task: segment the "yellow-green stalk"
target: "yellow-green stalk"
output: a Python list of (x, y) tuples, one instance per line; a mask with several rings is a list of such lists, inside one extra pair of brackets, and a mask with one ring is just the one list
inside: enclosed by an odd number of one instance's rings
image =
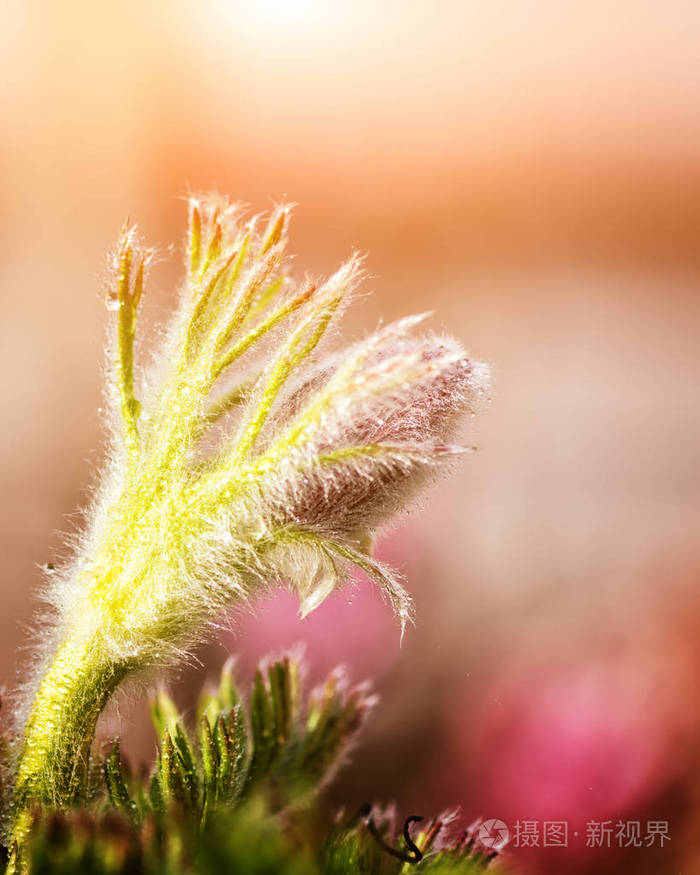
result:
[(243, 223), (239, 208), (213, 198), (191, 199), (186, 278), (177, 311), (149, 368), (135, 367), (134, 353), (136, 319), (150, 258), (131, 227), (124, 230), (113, 258), (108, 303), (112, 323), (108, 354), (108, 398), (111, 444), (103, 477), (73, 563), (52, 576), (48, 593), (54, 607), (52, 645), (28, 693), (16, 770), (11, 833), (16, 848), (11, 869), (22, 868), (21, 850), (35, 804), (51, 807), (76, 805), (84, 794), (89, 753), (99, 714), (120, 683), (131, 675), (172, 665), (188, 653), (226, 609), (246, 602), (264, 587), (282, 582), (298, 590), (302, 616), (315, 608), (357, 566), (379, 583), (404, 624), (410, 615), (410, 602), (395, 573), (372, 557), (369, 548), (375, 530), (409, 501), (428, 475), (460, 449), (444, 443), (458, 416), (485, 390), (488, 369), (467, 359), (459, 344), (449, 338), (412, 336), (420, 317), (404, 318), (335, 353), (324, 348), (330, 329), (361, 277), (361, 258), (354, 256), (325, 282), (295, 284), (285, 271), (284, 254), (289, 208), (276, 209), (265, 224), (259, 217)]

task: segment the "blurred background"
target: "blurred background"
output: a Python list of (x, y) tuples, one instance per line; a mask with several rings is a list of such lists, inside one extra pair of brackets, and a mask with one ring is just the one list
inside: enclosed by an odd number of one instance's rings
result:
[[(699, 270), (700, 266), (700, 6), (685, 0), (488, 0), (412, 2), (155, 0), (114, 4), (4, 0), (0, 33), (0, 403), (1, 551), (0, 678), (11, 688), (26, 662), (25, 644), (41, 586), (40, 565), (66, 555), (61, 533), (74, 530), (101, 458), (100, 371), (106, 314), (102, 290), (104, 256), (128, 215), (164, 254), (154, 273), (146, 323), (168, 313), (178, 284), (187, 191), (218, 189), (261, 210), (285, 196), (298, 204), (290, 242), (300, 272), (327, 273), (356, 246), (369, 253), (372, 295), (348, 314), (351, 335), (405, 312), (434, 308), (433, 327), (448, 329), (495, 369), (493, 404), (470, 425), (468, 440), (480, 449), (379, 545), (380, 554), (403, 569), (416, 600), (417, 622), (400, 648), (398, 628), (378, 596), (362, 580), (300, 624), (292, 596), (280, 593), (201, 653), (204, 665), (180, 674), (176, 694), (185, 705), (231, 651), (239, 654), (244, 676), (262, 653), (305, 641), (311, 682), (340, 660), (355, 680), (372, 677), (383, 699), (354, 761), (332, 790), (333, 801), (395, 800), (402, 818), (460, 804), (466, 817), (496, 817), (507, 823), (567, 821), (569, 848), (519, 848), (511, 852), (524, 872), (700, 872), (700, 538)], [(668, 822), (666, 846), (618, 848), (615, 826), (620, 822)], [(153, 745), (138, 707), (122, 702), (121, 717), (134, 757), (150, 756)], [(585, 847), (588, 822), (613, 824), (611, 848)]]

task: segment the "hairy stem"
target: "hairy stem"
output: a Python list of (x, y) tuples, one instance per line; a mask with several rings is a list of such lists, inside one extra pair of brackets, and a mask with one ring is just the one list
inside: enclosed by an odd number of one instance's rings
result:
[(57, 808), (70, 806), (79, 801), (85, 792), (90, 751), (98, 718), (106, 703), (129, 669), (126, 659), (121, 665), (106, 657), (97, 635), (90, 637), (67, 636), (58, 649), (37, 690), (25, 729), (23, 742), (19, 757), (13, 803), (12, 838), (20, 848), (30, 828), (32, 807), (36, 804)]

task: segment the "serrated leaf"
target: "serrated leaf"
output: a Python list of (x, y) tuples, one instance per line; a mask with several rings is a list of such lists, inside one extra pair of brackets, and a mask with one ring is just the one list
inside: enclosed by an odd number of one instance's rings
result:
[(157, 693), (155, 698), (151, 705), (151, 718), (159, 738), (162, 738), (166, 731), (172, 732), (175, 725), (180, 717), (177, 707), (172, 699), (165, 691), (161, 689)]
[(240, 698), (235, 683), (233, 671), (235, 662), (232, 658), (227, 660), (222, 668), (219, 686), (219, 700), (221, 704), (221, 710), (229, 711), (239, 704)]
[(150, 800), (152, 808), (155, 814), (160, 815), (164, 814), (166, 809), (166, 799), (161, 782), (159, 770), (155, 770), (151, 778), (150, 785)]
[(201, 826), (205, 823), (210, 806), (216, 802), (216, 794), (218, 770), (218, 756), (208, 717), (203, 716), (200, 721), (199, 748), (202, 768), (203, 786), (203, 796), (202, 811), (200, 821)]
[(274, 735), (273, 714), (273, 707), (261, 672), (259, 668), (256, 673), (249, 710), (251, 732), (252, 750), (251, 762), (248, 779), (248, 783), (252, 783), (267, 772), (277, 747)]
[(214, 741), (218, 764), (218, 769), (216, 785), (216, 795), (217, 799), (226, 797), (232, 779), (234, 764), (233, 742), (229, 733), (229, 727), (223, 714), (218, 716), (214, 729)]
[(288, 740), (291, 734), (294, 714), (294, 692), (289, 659), (286, 659), (271, 666), (268, 673), (270, 696), (273, 717), (274, 739), (278, 748), (284, 745)]
[(136, 803), (132, 798), (125, 781), (122, 769), (119, 742), (115, 741), (109, 754), (104, 763), (104, 769), (105, 779), (110, 800), (115, 808), (122, 811), (135, 824), (140, 819)]
[(191, 742), (187, 733), (178, 721), (174, 726), (173, 737), (178, 769), (189, 796), (189, 802), (193, 810), (198, 810), (200, 803), (200, 780), (194, 752)]
[(163, 801), (167, 808), (175, 802), (187, 810), (190, 806), (191, 799), (188, 790), (188, 782), (185, 770), (174, 743), (170, 732), (166, 730), (162, 738), (160, 754), (158, 760), (158, 775)]
[(243, 707), (239, 703), (228, 715), (228, 731), (233, 740), (235, 753), (230, 800), (236, 800), (242, 793), (244, 789), (249, 769), (248, 744), (248, 732)]

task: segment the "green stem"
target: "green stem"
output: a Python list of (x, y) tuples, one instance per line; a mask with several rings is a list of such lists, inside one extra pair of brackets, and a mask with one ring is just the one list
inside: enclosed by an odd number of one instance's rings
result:
[(33, 806), (38, 804), (53, 808), (60, 808), (76, 804), (85, 793), (90, 752), (98, 717), (108, 700), (128, 671), (128, 661), (117, 663), (106, 656), (98, 636), (69, 636), (59, 647), (38, 688), (25, 729), (17, 767), (12, 816), (12, 840), (17, 843), (17, 859), (8, 871), (21, 871), (22, 848), (31, 824)]

